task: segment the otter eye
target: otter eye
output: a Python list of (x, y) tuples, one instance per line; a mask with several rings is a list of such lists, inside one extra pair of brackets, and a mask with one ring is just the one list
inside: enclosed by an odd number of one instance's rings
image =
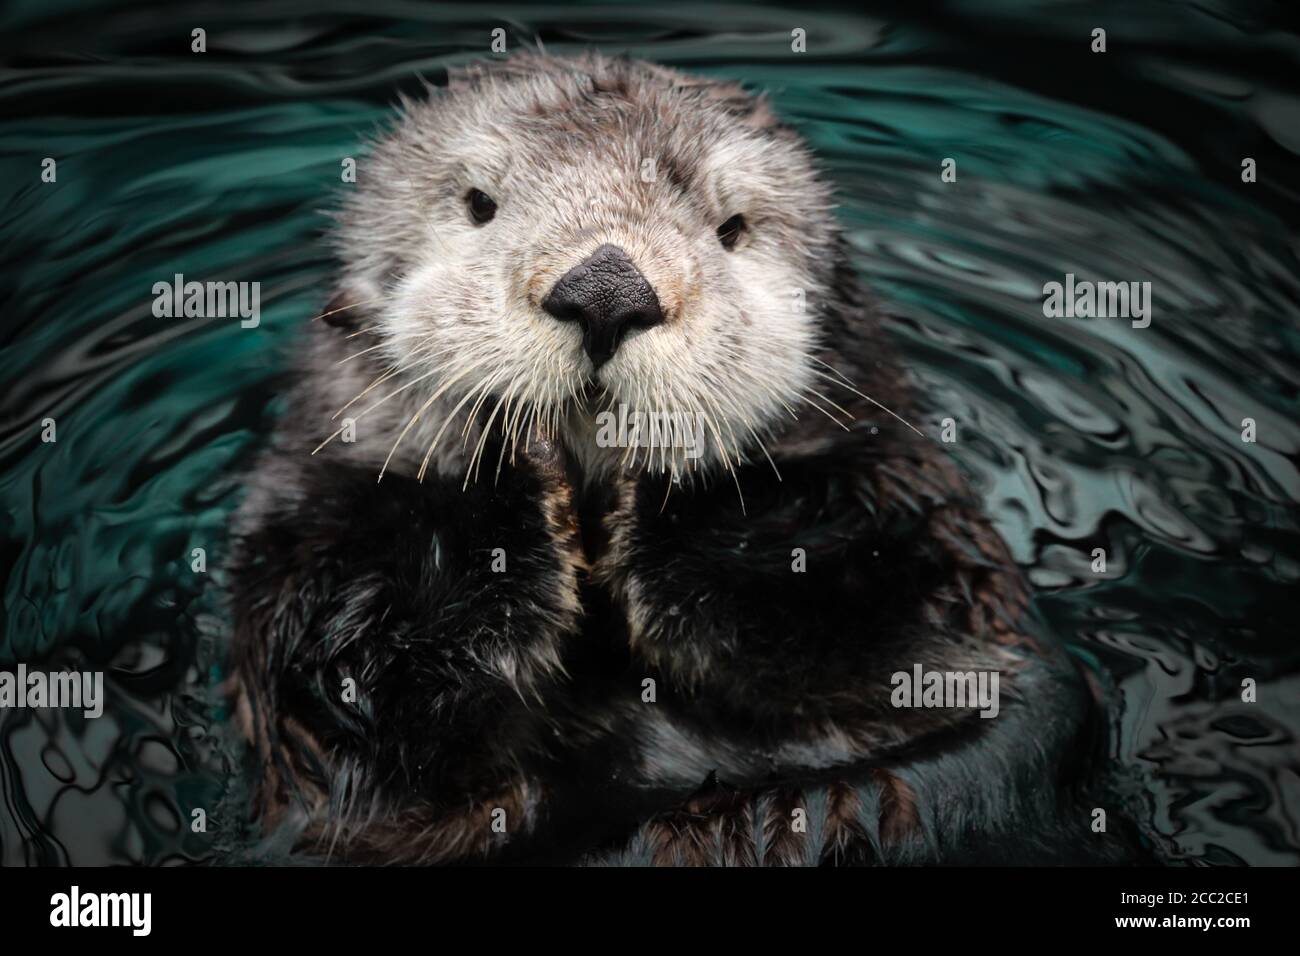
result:
[(483, 224), (489, 221), (494, 217), (497, 207), (493, 199), (478, 189), (471, 189), (467, 196), (467, 202), (471, 216), (476, 224)]
[(738, 214), (731, 217), (716, 228), (717, 237), (724, 248), (729, 251), (734, 249), (741, 234), (747, 226), (743, 215)]

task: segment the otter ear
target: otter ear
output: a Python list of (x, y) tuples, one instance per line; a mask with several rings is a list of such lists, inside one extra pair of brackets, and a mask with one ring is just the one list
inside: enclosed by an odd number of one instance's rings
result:
[(356, 331), (364, 326), (364, 302), (360, 301), (348, 291), (340, 289), (336, 291), (325, 307), (316, 319), (333, 328), (349, 332)]

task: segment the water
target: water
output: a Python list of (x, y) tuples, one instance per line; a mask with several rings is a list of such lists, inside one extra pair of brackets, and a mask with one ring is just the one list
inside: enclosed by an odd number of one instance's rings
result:
[[(1115, 693), (1110, 742), (1118, 797), (1161, 857), (1175, 864), (1300, 863), (1300, 654), (1297, 650), (1300, 249), (1300, 102), (1293, 85), (1300, 40), (1282, 31), (1282, 4), (949, 3), (928, 13), (889, 3), (870, 15), (728, 7), (505, 8), (493, 17), (476, 8), (369, 2), (352, 14), (322, 14), (304, 0), (192, 11), (168, 3), (107, 13), (86, 2), (10, 3), (0, 44), (3, 360), (0, 664), (107, 669), (110, 702), (99, 721), (55, 711), (0, 713), (0, 863), (159, 863), (220, 859), (241, 843), (237, 763), (214, 687), (222, 678), (224, 624), (218, 600), (226, 523), (240, 493), (239, 475), (277, 414), (284, 357), (305, 319), (319, 311), (332, 265), (321, 238), (341, 167), (402, 91), (485, 52), (494, 25), (560, 52), (589, 44), (759, 86), (809, 139), (837, 184), (860, 270), (891, 311), (891, 327), (929, 400), (929, 433), (947, 416), (961, 424), (952, 452), (980, 490), (1060, 637)], [(175, 275), (262, 282), (262, 323), (153, 318), (151, 286)], [(1152, 282), (1153, 322), (1044, 317), (1041, 286), (1070, 272), (1085, 279)], [(193, 27), (208, 30), (209, 53), (188, 53)], [(1093, 26), (1108, 29), (1106, 54), (1088, 51)], [(58, 159), (56, 184), (38, 181), (43, 156)], [(790, 53), (792, 28), (808, 31), (808, 54)], [(1257, 160), (1258, 182), (1241, 182), (1241, 159)], [(957, 182), (941, 182), (942, 158), (956, 158)], [(58, 442), (41, 443), (41, 421), (55, 418)], [(195, 807), (208, 812), (207, 833), (190, 832)], [(1258, 702), (1241, 702), (1242, 679), (1257, 681)], [(192, 549), (205, 548), (208, 572), (191, 570)], [(1242, 442), (1242, 418), (1256, 421), (1258, 441)], [(1093, 548), (1106, 549), (1107, 571), (1092, 573)]]

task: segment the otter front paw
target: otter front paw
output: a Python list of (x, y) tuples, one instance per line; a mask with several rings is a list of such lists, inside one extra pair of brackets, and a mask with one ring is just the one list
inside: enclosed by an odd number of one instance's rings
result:
[(339, 767), (356, 767), (352, 785), (437, 795), (449, 781), (470, 789), (500, 785), (501, 773), (529, 743), (533, 725), (519, 714), (525, 700), (541, 700), (562, 674), (562, 647), (579, 620), (578, 579), (583, 564), (567, 486), (551, 452), (541, 448), (492, 483), (470, 486), (391, 475), (376, 485), (373, 474), (325, 462), (303, 474), (302, 483), (260, 514), (246, 515), (231, 586), (239, 676), (253, 716), (253, 735), (286, 779), (319, 793), (330, 793)]
[(891, 676), (921, 663), (961, 672), (1012, 669), (1016, 660), (1007, 646), (1024, 610), (1013, 574), (989, 583), (1003, 565), (980, 554), (980, 547), (996, 540), (989, 529), (934, 481), (928, 489), (921, 468), (900, 459), (895, 467), (909, 470), (912, 499), (885, 495), (871, 485), (868, 472), (825, 472), (797, 462), (783, 462), (781, 481), (759, 471), (745, 474), (746, 511), (725, 485), (665, 490), (647, 477), (627, 485), (609, 521), (612, 542), (594, 568), (594, 578), (609, 588), (626, 613), (631, 648), (638, 659), (662, 674), (683, 700), (714, 713), (786, 726), (793, 717), (814, 725), (832, 722), (880, 730), (880, 741), (897, 740), (899, 721), (915, 723), (915, 734), (929, 730), (923, 715), (900, 717), (890, 702)]

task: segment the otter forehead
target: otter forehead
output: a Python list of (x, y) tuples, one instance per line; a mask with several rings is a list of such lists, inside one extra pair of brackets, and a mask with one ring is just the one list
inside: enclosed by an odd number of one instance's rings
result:
[(569, 193), (598, 193), (661, 201), (669, 189), (711, 214), (729, 205), (749, 205), (751, 215), (788, 216), (792, 221), (827, 202), (809, 157), (798, 137), (778, 123), (763, 101), (730, 84), (701, 80), (651, 65), (592, 56), (571, 61), (529, 56), (499, 65), (471, 69), (452, 77), (448, 90), (409, 110), (395, 133), (378, 145), (374, 159), (386, 173), (373, 184), (377, 191), (405, 185), (428, 192), (458, 188), (462, 183), (500, 189), (536, 184), (538, 177), (569, 184)]

